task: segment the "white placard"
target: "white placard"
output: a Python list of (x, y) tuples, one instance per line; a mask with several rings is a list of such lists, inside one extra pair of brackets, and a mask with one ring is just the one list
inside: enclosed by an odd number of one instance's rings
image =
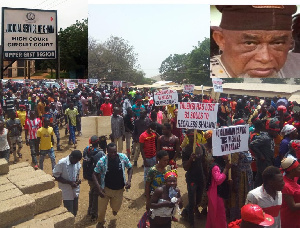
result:
[(76, 87), (76, 83), (74, 82), (67, 82), (67, 87), (72, 90), (74, 90)]
[(179, 128), (198, 129), (203, 130), (212, 129), (216, 128), (217, 124), (217, 120), (218, 104), (216, 103), (210, 103), (188, 102), (180, 102), (178, 106), (177, 127)]
[(193, 84), (185, 84), (184, 87), (183, 92), (186, 93), (193, 93), (194, 91), (194, 89), (195, 85)]
[(223, 80), (219, 78), (212, 78), (212, 82), (214, 90), (214, 92), (221, 92), (222, 94), (223, 90), (222, 84)]
[(3, 19), (2, 24), (2, 35), (3, 53), (4, 59), (57, 59), (57, 10), (46, 10), (26, 9), (8, 8), (4, 7), (2, 10)]
[(88, 80), (89, 79), (78, 79), (78, 84), (86, 84)]
[(220, 156), (229, 154), (237, 152), (248, 151), (249, 129), (249, 125), (236, 125), (238, 126), (233, 126), (216, 129), (214, 129), (212, 139), (213, 151), (213, 155), (216, 156)]
[(89, 79), (89, 84), (98, 84), (98, 79)]
[(168, 90), (163, 90), (155, 92), (154, 91), (154, 96), (155, 106), (162, 106), (176, 104), (178, 103), (178, 94), (176, 90), (172, 90), (166, 89)]
[(113, 86), (116, 87), (122, 87), (122, 81), (113, 81)]

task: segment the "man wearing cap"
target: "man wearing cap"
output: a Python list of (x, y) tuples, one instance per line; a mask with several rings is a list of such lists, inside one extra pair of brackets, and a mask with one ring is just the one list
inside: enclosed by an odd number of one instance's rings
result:
[(274, 139), (278, 134), (280, 130), (279, 126), (279, 122), (277, 119), (273, 119), (269, 124), (269, 128), (267, 132), (265, 132), (261, 131), (259, 135), (249, 144), (249, 148), (254, 152), (257, 162), (257, 173), (255, 177), (255, 182), (254, 186), (257, 187), (261, 185), (263, 183), (262, 174), (266, 167), (271, 166), (274, 164)]
[(274, 223), (274, 218), (270, 215), (265, 213), (262, 208), (258, 205), (252, 204), (245, 204), (241, 209), (241, 219), (235, 221), (228, 224), (228, 228), (256, 228), (271, 227)]
[[(280, 160), (281, 161), (285, 155), (289, 150), (289, 144), (291, 140), (297, 139), (298, 135), (298, 132), (296, 128), (292, 125), (286, 124), (281, 131), (281, 135), (282, 133), (284, 135), (284, 139), (281, 141), (280, 146), (279, 152)], [(279, 161), (278, 167), (280, 166), (280, 162)]]
[(281, 226), (280, 214), (280, 210), (282, 203), (282, 194), (281, 192), (284, 186), (283, 176), (279, 168), (272, 166), (268, 166), (264, 171), (262, 175), (263, 185), (259, 186), (248, 193), (246, 200), (246, 204), (256, 204), (260, 206), (264, 211), (274, 217), (274, 224), (270, 227), (275, 228), (280, 228)]
[(287, 157), (289, 158), (284, 158), (281, 162), (281, 167), (285, 174), (283, 178), (285, 183), (284, 187), (282, 191), (283, 197), (281, 212), (281, 227), (284, 228), (300, 228), (300, 218), (299, 214), (300, 210), (300, 185), (296, 183), (296, 178), (300, 178), (300, 166), (298, 161), (291, 157)]
[(55, 166), (53, 170), (53, 176), (58, 183), (59, 188), (62, 190), (62, 195), (64, 207), (75, 216), (77, 215), (78, 207), (78, 200), (80, 189), (81, 180), (79, 179), (79, 175), (81, 166), (80, 161), (82, 158), (82, 153), (78, 150), (73, 150), (70, 155), (59, 160), (59, 161)]
[(219, 27), (214, 28), (213, 37), (219, 48), (222, 53), (221, 55), (213, 56), (210, 61), (211, 77), (224, 78), (264, 78), (269, 77), (274, 78), (295, 77), (295, 75), (286, 75), (280, 71), (286, 62), (292, 39), (291, 27), (292, 23), (292, 16), (297, 10), (296, 5), (219, 5), (215, 7), (222, 13), (221, 22)]

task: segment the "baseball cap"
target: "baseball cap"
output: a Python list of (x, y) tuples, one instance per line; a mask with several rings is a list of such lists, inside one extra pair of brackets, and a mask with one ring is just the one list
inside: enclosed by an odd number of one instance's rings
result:
[(274, 224), (274, 218), (270, 215), (265, 213), (260, 206), (253, 204), (245, 204), (241, 209), (241, 216), (243, 221), (246, 221), (255, 224), (263, 226), (270, 226)]

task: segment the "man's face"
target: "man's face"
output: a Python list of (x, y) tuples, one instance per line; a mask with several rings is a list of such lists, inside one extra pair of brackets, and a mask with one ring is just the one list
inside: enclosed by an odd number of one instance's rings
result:
[(272, 31), (262, 30), (248, 30), (242, 31), (222, 30), (221, 41), (217, 42), (220, 48), (223, 52), (221, 59), (229, 73), (233, 77), (255, 77), (259, 78), (270, 77), (276, 77), (278, 72), (283, 66), (286, 60), (289, 49), (291, 45), (291, 31), (284, 31), (276, 30)]
[(117, 156), (117, 147), (115, 146), (113, 147), (108, 147), (107, 151), (108, 153), (107, 154), (109, 159), (115, 159)]
[(276, 175), (275, 175), (274, 179), (269, 181), (270, 187), (271, 187), (275, 190), (278, 191), (282, 191), (283, 188), (285, 184), (283, 178), (282, 174), (278, 174)]

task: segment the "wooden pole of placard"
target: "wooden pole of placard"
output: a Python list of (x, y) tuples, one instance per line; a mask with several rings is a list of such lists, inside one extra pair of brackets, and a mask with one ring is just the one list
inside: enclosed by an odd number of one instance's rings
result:
[(194, 137), (193, 148), (193, 152), (195, 155), (196, 149), (196, 139), (197, 133), (197, 129), (194, 129)]
[[(231, 171), (231, 169), (229, 169), (228, 172), (228, 180), (232, 180)], [(231, 163), (231, 154), (229, 154), (228, 158), (230, 165)]]

